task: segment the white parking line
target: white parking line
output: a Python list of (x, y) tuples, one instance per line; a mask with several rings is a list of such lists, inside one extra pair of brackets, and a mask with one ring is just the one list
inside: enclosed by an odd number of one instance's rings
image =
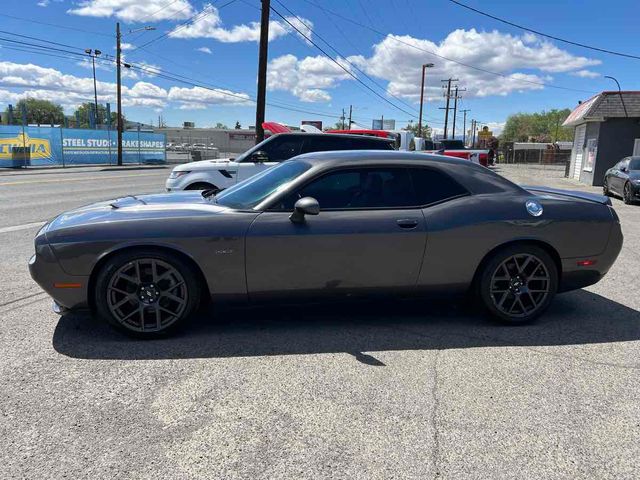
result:
[(6, 233), (16, 231), (33, 228), (43, 226), (46, 222), (44, 221), (39, 221), (41, 222), (36, 222), (19, 225), (12, 226), (8, 227), (4, 227), (0, 228), (0, 233)]

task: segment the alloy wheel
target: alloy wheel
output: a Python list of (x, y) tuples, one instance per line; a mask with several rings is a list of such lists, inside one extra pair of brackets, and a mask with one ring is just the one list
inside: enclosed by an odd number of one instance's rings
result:
[(626, 184), (625, 185), (623, 195), (623, 199), (625, 203), (630, 204), (632, 201), (630, 187), (628, 183)]
[(551, 286), (551, 276), (543, 261), (536, 256), (528, 253), (512, 255), (502, 262), (496, 269), (491, 277), (490, 290), (490, 296), (497, 310), (511, 317), (526, 317), (537, 311), (544, 303), (549, 293)]
[(113, 273), (108, 283), (106, 299), (108, 308), (115, 320), (128, 330), (139, 332), (155, 332), (163, 330), (178, 320), (184, 312), (188, 301), (188, 292), (185, 280), (178, 270), (165, 261), (153, 258), (140, 258), (127, 263)]

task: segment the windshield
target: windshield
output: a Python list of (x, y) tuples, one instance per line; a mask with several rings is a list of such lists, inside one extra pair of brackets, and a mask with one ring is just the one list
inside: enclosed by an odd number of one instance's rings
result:
[(640, 158), (634, 158), (630, 160), (628, 168), (630, 170), (640, 170)]
[(216, 195), (215, 200), (218, 204), (236, 209), (251, 209), (260, 203), (270, 195), (287, 187), (290, 182), (309, 169), (311, 165), (301, 161), (287, 161), (268, 169), (229, 188)]
[(249, 149), (248, 150), (237, 157), (235, 159), (236, 162), (242, 162), (254, 152), (256, 152), (262, 150), (264, 145), (271, 141), (271, 139), (275, 138), (274, 136), (270, 136), (255, 146)]

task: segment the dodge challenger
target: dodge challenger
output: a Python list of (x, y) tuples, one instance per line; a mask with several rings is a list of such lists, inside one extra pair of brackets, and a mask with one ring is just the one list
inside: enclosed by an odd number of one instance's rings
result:
[(166, 335), (185, 324), (203, 302), (301, 301), (315, 299), (390, 294), (471, 294), (494, 319), (511, 324), (528, 323), (543, 313), (556, 294), (597, 283), (608, 271), (620, 252), (623, 239), (618, 218), (607, 197), (595, 194), (516, 185), (488, 169), (468, 161), (435, 155), (389, 151), (333, 151), (297, 156), (216, 194), (213, 190), (130, 196), (97, 203), (61, 214), (44, 226), (35, 236), (35, 253), (28, 263), (32, 277), (53, 299), (57, 313), (87, 308), (121, 331), (143, 338)]

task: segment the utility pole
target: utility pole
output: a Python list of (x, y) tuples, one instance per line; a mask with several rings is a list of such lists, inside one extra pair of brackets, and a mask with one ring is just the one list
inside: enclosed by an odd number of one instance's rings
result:
[(426, 69), (434, 66), (434, 63), (422, 64), (422, 72), (421, 91), (420, 98), (419, 119), (417, 136), (421, 138), (422, 136), (422, 119), (423, 111), (424, 95), (425, 73)]
[(348, 129), (351, 130), (352, 120), (352, 105), (350, 105), (349, 110), (349, 125)]
[(264, 131), (262, 124), (265, 120), (266, 88), (267, 65), (268, 59), (269, 23), (270, 13), (270, 0), (261, 0), (261, 23), (259, 53), (258, 78), (256, 114), (256, 144), (264, 140)]
[(476, 139), (476, 135), (477, 121), (476, 120), (472, 120), (472, 142), (471, 147), (474, 148), (475, 146)]
[(345, 130), (345, 111), (343, 107), (342, 112), (342, 114), (340, 118), (342, 123), (342, 130)]
[(121, 38), (120, 25), (118, 21), (116, 24), (116, 41), (117, 85), (117, 160), (117, 166), (123, 166), (123, 159), (122, 138), (123, 132), (122, 109), (121, 86)]
[(92, 62), (93, 75), (94, 93), (94, 103), (97, 123), (100, 123), (98, 112), (97, 89), (96, 75), (95, 62), (95, 58), (103, 53), (99, 50), (85, 49), (85, 53), (91, 56)]
[(457, 85), (455, 88), (454, 101), (454, 114), (453, 121), (452, 138), (455, 139), (456, 127), (457, 107), (458, 99), (459, 99), (463, 98), (458, 96), (459, 91), (466, 91), (466, 89), (459, 89)]
[(448, 139), (448, 117), (450, 108), (451, 86), (452, 82), (456, 82), (459, 80), (457, 79), (450, 78), (446, 80), (440, 80), (443, 82), (447, 82), (446, 104), (445, 111), (445, 120), (444, 135), (444, 139)]
[(466, 120), (467, 112), (472, 111), (469, 109), (464, 109), (460, 111), (463, 113), (463, 143), (466, 147)]

